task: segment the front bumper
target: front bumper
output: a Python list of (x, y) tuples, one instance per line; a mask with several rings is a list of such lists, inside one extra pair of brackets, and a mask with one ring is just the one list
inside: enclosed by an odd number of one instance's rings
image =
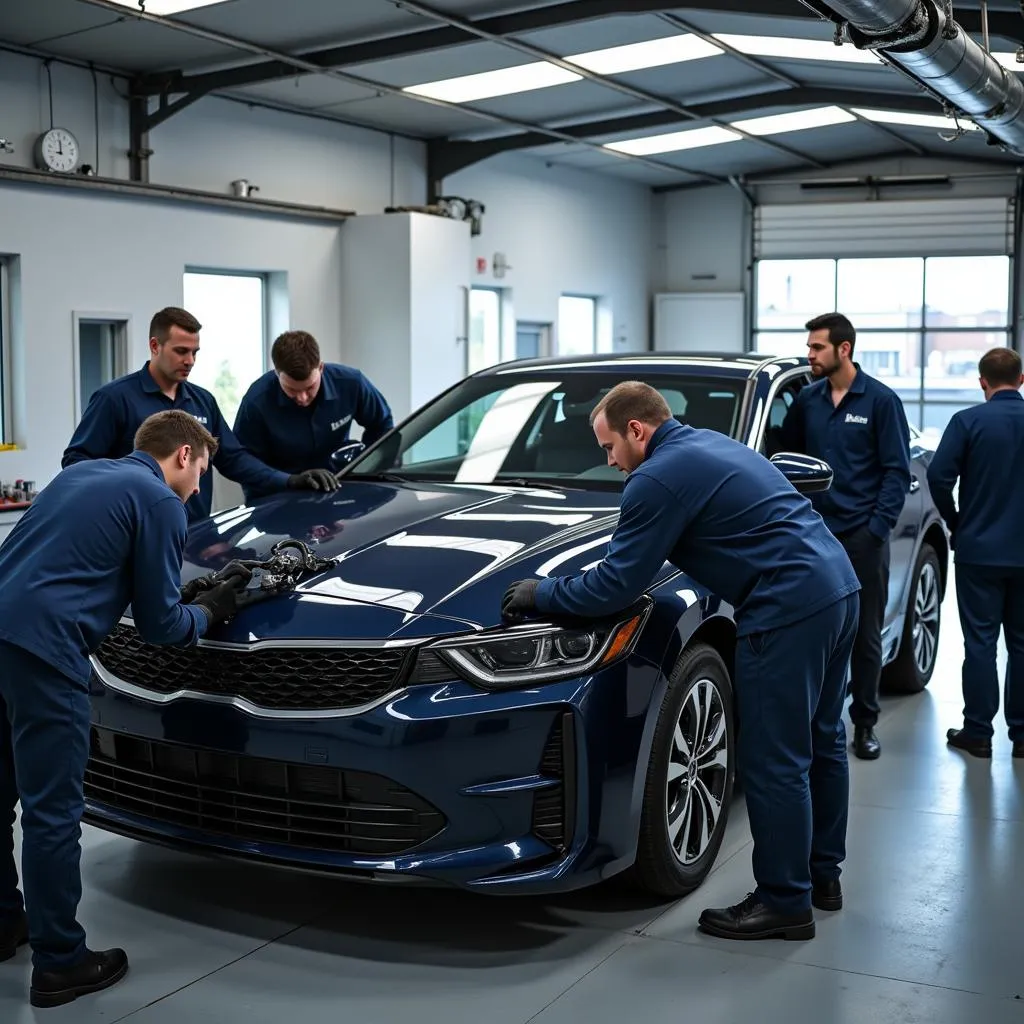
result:
[(499, 891), (552, 891), (583, 887), (629, 866), (634, 856), (650, 729), (648, 709), (661, 676), (636, 655), (599, 674), (524, 691), (484, 692), (461, 682), (413, 686), (369, 710), (332, 717), (263, 718), (237, 706), (185, 697), (159, 702), (115, 690), (116, 681), (93, 680), (92, 750), (86, 778), (86, 821), (101, 828), (153, 842), (371, 880), (411, 881)]

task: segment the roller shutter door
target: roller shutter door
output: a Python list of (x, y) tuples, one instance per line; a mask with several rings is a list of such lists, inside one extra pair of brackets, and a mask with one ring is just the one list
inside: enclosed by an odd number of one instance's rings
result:
[(810, 202), (798, 204), (757, 206), (754, 219), (754, 259), (947, 255), (1013, 255), (1014, 200), (1000, 197), (932, 200), (893, 200), (829, 203)]

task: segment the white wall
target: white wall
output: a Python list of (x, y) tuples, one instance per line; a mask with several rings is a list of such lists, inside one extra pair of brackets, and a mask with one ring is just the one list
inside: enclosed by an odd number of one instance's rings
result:
[[(353, 359), (359, 342), (345, 332), (342, 314), (342, 226), (186, 205), (0, 182), (0, 254), (20, 256), (20, 310), (14, 352), (19, 388), (14, 400), (22, 452), (0, 453), (0, 479), (29, 478), (42, 485), (54, 474), (73, 427), (72, 311), (124, 312), (133, 316), (132, 359), (140, 366), (146, 353), (146, 326), (155, 309), (181, 301), (182, 273), (187, 264), (234, 270), (281, 271), (289, 277), (291, 326), (313, 331), (329, 359)], [(556, 324), (560, 293), (590, 294), (601, 299), (603, 348), (640, 349), (647, 347), (652, 256), (652, 200), (648, 189), (585, 172), (555, 167), (530, 156), (508, 154), (449, 177), (445, 189), (486, 203), (483, 235), (472, 240), (473, 257), (505, 253), (513, 268), (502, 281), (469, 272), (473, 282), (510, 288), (515, 317)], [(228, 194), (231, 180), (243, 176), (261, 187), (258, 197), (379, 215), (387, 205), (422, 204), (426, 199), (426, 156), (423, 144), (382, 133), (212, 98), (201, 100), (151, 132), (151, 181)], [(125, 81), (98, 74), (95, 81), (88, 70), (53, 63), (54, 122), (72, 130), (81, 141), (83, 159), (106, 177), (128, 178), (128, 118)], [(50, 123), (47, 73), (37, 59), (0, 52), (0, 135), (14, 139), (15, 153), (0, 153), (0, 166), (32, 168), (32, 142)], [(428, 367), (431, 358), (420, 343), (415, 355)]]
[[(653, 246), (653, 200), (647, 188), (575, 169), (549, 165), (534, 157), (509, 153), (453, 175), (445, 181), (446, 193), (479, 200), (486, 205), (481, 234), (473, 239), (473, 255), (487, 260), (487, 272), (473, 275), (474, 285), (508, 288), (516, 319), (554, 324), (556, 338), (559, 294), (570, 293), (597, 296), (612, 313), (603, 339), (608, 350), (641, 350), (648, 347), (649, 301)], [(503, 253), (511, 267), (502, 278), (492, 276), (494, 253)], [(506, 337), (506, 354), (515, 340)]]

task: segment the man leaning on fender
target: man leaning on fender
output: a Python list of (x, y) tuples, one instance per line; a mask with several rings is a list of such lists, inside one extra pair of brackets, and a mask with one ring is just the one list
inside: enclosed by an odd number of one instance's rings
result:
[[(147, 643), (192, 646), (215, 623), (232, 617), (250, 574), (243, 566), (233, 567), (230, 578), (195, 596), (194, 604), (181, 603), (180, 577), (187, 526), (185, 503), (199, 491), (199, 483), (217, 449), (217, 440), (188, 412), (172, 409), (146, 418), (134, 437), (134, 450), (124, 458), (81, 461), (60, 472), (38, 496), (0, 548), (0, 961), (10, 959), (26, 941), (31, 944), (33, 964), (30, 998), (34, 1007), (53, 1007), (115, 984), (128, 969), (124, 950), (90, 951), (76, 912), (81, 897), (80, 844), (84, 778), (90, 743), (90, 657), (131, 604), (135, 628)], [(24, 901), (19, 891), (12, 829), (19, 798), (22, 810)]]

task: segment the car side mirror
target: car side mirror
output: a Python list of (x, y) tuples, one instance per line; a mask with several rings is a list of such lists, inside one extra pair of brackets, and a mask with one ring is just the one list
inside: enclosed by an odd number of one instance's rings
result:
[(360, 441), (349, 441), (333, 452), (330, 457), (331, 470), (341, 470), (352, 462), (364, 451), (366, 446)]
[(833, 470), (829, 464), (818, 459), (804, 454), (788, 452), (780, 452), (771, 457), (770, 462), (779, 469), (799, 493), (804, 494), (819, 493), (830, 489), (833, 479)]

